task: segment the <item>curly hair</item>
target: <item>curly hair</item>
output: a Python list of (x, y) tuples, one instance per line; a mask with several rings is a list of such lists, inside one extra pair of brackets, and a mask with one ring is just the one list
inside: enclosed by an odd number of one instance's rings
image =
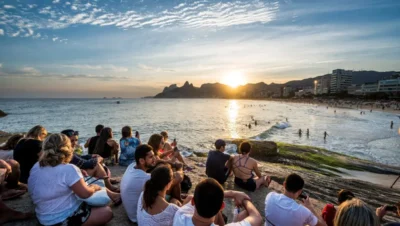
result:
[(68, 163), (72, 160), (73, 152), (69, 138), (63, 134), (52, 134), (47, 137), (43, 144), (41, 153), (39, 159), (39, 165), (42, 167), (49, 166), (54, 167), (60, 164)]

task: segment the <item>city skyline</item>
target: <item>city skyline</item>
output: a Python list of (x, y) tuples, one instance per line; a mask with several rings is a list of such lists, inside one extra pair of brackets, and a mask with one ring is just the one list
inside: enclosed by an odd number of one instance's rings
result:
[(150, 1), (109, 0), (105, 1), (55, 0), (44, 3), (37, 1), (20, 1), (2, 0), (0, 6), (0, 97), (98, 97), (109, 96), (134, 97), (149, 96), (161, 92), (164, 87), (175, 83), (181, 86), (186, 80), (198, 86), (204, 83), (220, 82), (234, 86), (244, 83), (266, 82), (283, 83), (292, 80), (299, 80), (329, 73), (334, 69), (392, 71), (400, 71), (400, 32), (395, 28), (400, 27), (400, 2), (386, 1), (295, 1), (288, 0), (266, 1)]

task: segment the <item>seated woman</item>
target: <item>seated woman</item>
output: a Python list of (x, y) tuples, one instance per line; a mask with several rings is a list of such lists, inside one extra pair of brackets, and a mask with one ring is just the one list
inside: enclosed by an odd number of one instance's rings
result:
[(186, 165), (182, 156), (177, 148), (177, 144), (176, 140), (172, 141), (174, 142), (170, 144), (168, 141), (169, 135), (168, 137), (168, 132), (164, 131), (163, 130), (160, 134), (163, 136), (164, 140), (164, 145), (161, 150), (159, 150), (160, 153), (165, 155), (174, 162), (177, 161), (178, 161)]
[(103, 129), (102, 128), (99, 139), (98, 138), (94, 152), (94, 153), (99, 155), (103, 158), (106, 165), (113, 165), (118, 162), (118, 156), (119, 146), (117, 142), (112, 139), (113, 138), (112, 129), (108, 127), (107, 127)]
[(21, 172), (20, 179), (21, 182), (26, 184), (30, 175), (30, 171), (34, 164), (38, 161), (39, 155), (42, 149), (42, 141), (46, 138), (47, 134), (47, 130), (43, 126), (37, 125), (28, 131), (26, 138), (21, 139), (15, 147), (13, 155), (13, 159), (19, 163)]
[[(179, 201), (172, 198), (169, 202), (165, 199), (167, 191), (171, 186), (173, 182), (173, 171), (169, 165), (160, 165), (153, 170), (151, 174), (151, 178), (145, 183), (144, 190), (141, 194), (138, 203), (137, 219), (139, 225), (172, 226), (175, 213), (179, 208), (178, 205), (172, 204)], [(188, 203), (192, 198), (188, 196), (185, 200), (183, 204)]]
[(334, 220), (334, 226), (380, 226), (379, 220), (374, 210), (365, 203), (357, 198), (353, 198), (353, 199), (343, 202), (339, 207)]
[[(233, 168), (233, 172), (235, 176), (234, 180), (236, 185), (240, 187), (249, 191), (254, 191), (264, 184), (268, 188), (270, 181), (270, 176), (262, 176), (258, 168), (257, 161), (249, 156), (251, 150), (251, 146), (249, 142), (241, 142), (239, 149), (241, 154), (234, 157), (232, 166)], [(256, 175), (258, 177), (254, 177), (253, 170)]]
[[(333, 204), (329, 203), (327, 204), (326, 204), (322, 211), (322, 217), (328, 226), (333, 226), (334, 224), (333, 225), (334, 218), (336, 214), (336, 210)], [(340, 205), (344, 202), (352, 199), (356, 197), (355, 196), (352, 192), (348, 190), (343, 189), (338, 192), (338, 204)]]
[(8, 160), (13, 159), (13, 151), (20, 139), (21, 140), (24, 136), (21, 134), (15, 134), (8, 139), (4, 145), (0, 146), (0, 159), (4, 160)]
[(73, 155), (70, 140), (63, 134), (52, 134), (43, 142), (43, 150), (37, 163), (32, 168), (28, 183), (29, 192), (35, 207), (36, 216), (42, 225), (103, 225), (110, 221), (113, 215), (112, 211), (109, 206), (103, 207), (91, 207), (84, 202), (78, 199), (78, 197), (84, 199), (88, 198), (101, 189), (98, 185), (93, 184), (88, 186), (83, 179), (82, 173), (76, 166), (69, 163)]
[[(169, 164), (175, 172), (174, 173), (174, 179), (170, 189), (167, 191), (168, 197), (167, 196), (168, 202), (170, 197), (174, 198), (179, 201), (182, 202), (181, 195), (181, 187), (180, 183), (181, 183), (184, 177), (184, 174), (182, 169), (183, 165), (181, 163), (177, 163), (170, 160), (168, 160), (162, 159), (163, 155), (158, 151), (164, 146), (164, 142), (163, 137), (159, 134), (153, 134), (149, 139), (148, 143), (153, 149), (156, 160), (156, 165), (160, 164), (165, 163)], [(150, 170), (151, 172), (154, 168)], [(180, 203), (177, 204), (180, 205)]]
[(122, 134), (122, 138), (120, 139), (120, 143), (121, 151), (119, 159), (119, 165), (122, 166), (127, 166), (131, 164), (135, 161), (135, 153), (136, 147), (140, 145), (141, 141), (137, 138), (132, 136), (132, 129), (130, 126), (127, 126), (123, 127), (121, 132)]

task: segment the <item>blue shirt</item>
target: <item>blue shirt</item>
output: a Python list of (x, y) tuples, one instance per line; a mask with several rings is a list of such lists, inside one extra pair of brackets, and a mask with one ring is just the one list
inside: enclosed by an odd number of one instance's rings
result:
[(119, 159), (119, 164), (122, 166), (127, 166), (131, 164), (134, 161), (135, 157), (135, 153), (137, 146), (141, 145), (140, 144), (140, 140), (134, 137), (131, 137), (127, 138), (121, 138), (120, 141), (120, 147), (121, 151)]

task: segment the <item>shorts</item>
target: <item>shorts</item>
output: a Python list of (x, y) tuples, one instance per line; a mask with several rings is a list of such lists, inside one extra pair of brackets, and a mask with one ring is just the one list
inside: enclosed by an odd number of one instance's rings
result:
[(80, 206), (72, 215), (62, 222), (59, 223), (52, 226), (79, 226), (85, 223), (88, 219), (91, 213), (91, 208), (87, 203), (83, 202)]
[(234, 182), (235, 180), (235, 184), (244, 189), (249, 191), (253, 192), (255, 191), (257, 187), (256, 188), (256, 183), (252, 175), (252, 177), (246, 180), (243, 180), (239, 178), (235, 177)]

